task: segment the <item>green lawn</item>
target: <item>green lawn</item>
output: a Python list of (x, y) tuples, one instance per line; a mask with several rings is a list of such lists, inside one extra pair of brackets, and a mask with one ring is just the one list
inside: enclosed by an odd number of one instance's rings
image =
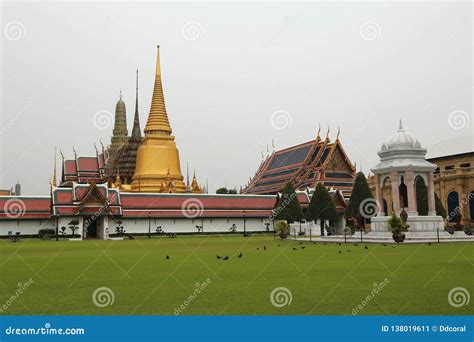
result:
[[(81, 242), (26, 240), (15, 243), (0, 239), (0, 308), (3, 315), (55, 314), (130, 315), (160, 314), (171, 315), (183, 304), (182, 314), (210, 314), (219, 315), (240, 314), (349, 315), (360, 304), (359, 314), (447, 314), (466, 315), (474, 313), (474, 297), (468, 305), (456, 308), (448, 304), (448, 292), (455, 287), (464, 287), (474, 296), (474, 243), (389, 245), (373, 244), (343, 245), (274, 240), (272, 236), (255, 236), (247, 238), (235, 236), (188, 237), (143, 239), (119, 241), (85, 241)], [(93, 291), (100, 287), (110, 288), (114, 295), (113, 304), (105, 307), (95, 307), (92, 298)], [(285, 287), (291, 292), (292, 302), (281, 308), (273, 306), (269, 294), (277, 287)], [(375, 294), (373, 298), (363, 305), (365, 298), (373, 292), (374, 283), (384, 282), (386, 278), (389, 282)], [(9, 299), (17, 291), (18, 283), (26, 283), (31, 278), (34, 282), (13, 300)], [(196, 292), (196, 283), (205, 283), (209, 277), (210, 283), (185, 305), (185, 301)], [(229, 256), (229, 260), (216, 259), (216, 255)], [(242, 259), (236, 256), (243, 251)]]

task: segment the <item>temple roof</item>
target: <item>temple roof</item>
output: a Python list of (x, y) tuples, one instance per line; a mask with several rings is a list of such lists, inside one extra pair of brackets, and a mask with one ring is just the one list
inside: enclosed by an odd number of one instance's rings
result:
[(333, 187), (343, 191), (345, 196), (349, 196), (352, 188), (355, 177), (355, 169), (346, 154), (338, 138), (332, 143), (328, 137), (323, 140), (318, 135), (315, 139), (307, 142), (276, 151), (263, 160), (254, 176), (246, 186), (242, 189), (242, 193), (267, 194), (275, 194), (281, 191), (288, 182), (292, 182), (296, 190), (303, 190), (307, 188), (314, 188), (317, 183), (321, 182), (329, 188)]

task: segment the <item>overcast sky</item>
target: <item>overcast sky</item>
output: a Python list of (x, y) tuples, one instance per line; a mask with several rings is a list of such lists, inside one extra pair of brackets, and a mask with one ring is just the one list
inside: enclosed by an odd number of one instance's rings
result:
[(94, 155), (94, 143), (109, 143), (113, 126), (105, 120), (114, 110), (121, 89), (126, 103), (129, 132), (132, 126), (134, 107), (135, 69), (140, 69), (139, 107), (142, 130), (148, 114), (153, 84), (157, 43), (161, 46), (162, 77), (168, 113), (179, 150), (183, 176), (188, 162), (203, 184), (208, 178), (211, 191), (221, 186), (238, 187), (245, 184), (261, 162), (261, 154), (274, 139), (277, 150), (313, 139), (321, 122), (323, 136), (329, 124), (333, 139), (340, 125), (342, 142), (351, 160), (366, 171), (377, 163), (377, 151), (397, 128), (399, 118), (427, 149), (442, 140), (471, 136), (473, 131), (472, 114), (472, 5), (468, 2), (455, 4), (435, 2), (411, 3), (249, 3), (137, 3), (133, 2), (81, 3), (53, 3), (31, 2), (21, 4), (2, 3), (1, 76), (1, 105), (0, 188), (10, 188), (18, 179), (23, 187), (23, 194), (49, 194), (49, 180), (52, 174), (55, 145), (71, 158), (73, 145), (80, 155)]

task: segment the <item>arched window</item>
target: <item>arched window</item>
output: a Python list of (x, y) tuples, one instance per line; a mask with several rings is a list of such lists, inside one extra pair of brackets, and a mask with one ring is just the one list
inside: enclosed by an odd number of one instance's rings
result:
[(402, 175), (401, 180), (401, 182), (399, 187), (399, 191), (400, 201), (401, 208), (408, 208), (407, 187), (404, 181), (404, 177)]
[(428, 193), (426, 185), (424, 180), (421, 176), (417, 176), (415, 179), (415, 187), (416, 199), (418, 214), (421, 216), (427, 216), (429, 211), (428, 204)]
[(448, 218), (449, 222), (456, 222), (460, 210), (459, 205), (459, 197), (457, 192), (454, 191), (449, 193), (447, 197), (448, 209)]
[(474, 191), (472, 191), (469, 196), (470, 214), (470, 221), (473, 222), (474, 222)]

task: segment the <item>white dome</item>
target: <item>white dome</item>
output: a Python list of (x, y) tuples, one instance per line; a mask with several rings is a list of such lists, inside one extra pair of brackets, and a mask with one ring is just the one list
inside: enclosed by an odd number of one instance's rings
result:
[(386, 146), (385, 149), (402, 148), (419, 148), (422, 146), (417, 139), (410, 133), (405, 131), (403, 128), (401, 119), (399, 129), (395, 134), (394, 133), (387, 143), (382, 146), (382, 150), (384, 150), (384, 145)]

